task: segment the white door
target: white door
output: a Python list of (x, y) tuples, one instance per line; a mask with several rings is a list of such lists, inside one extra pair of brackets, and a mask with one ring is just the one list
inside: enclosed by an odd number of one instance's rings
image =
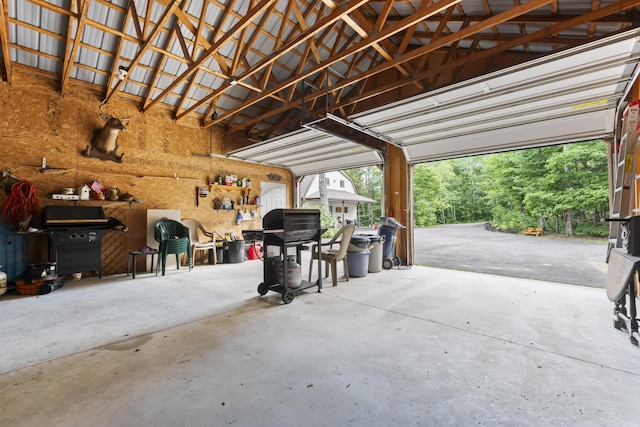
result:
[(286, 200), (286, 184), (282, 184), (269, 182), (260, 182), (261, 194), (260, 193), (261, 202), (261, 207), (260, 211), (262, 217), (271, 210), (276, 209), (286, 208), (287, 205)]

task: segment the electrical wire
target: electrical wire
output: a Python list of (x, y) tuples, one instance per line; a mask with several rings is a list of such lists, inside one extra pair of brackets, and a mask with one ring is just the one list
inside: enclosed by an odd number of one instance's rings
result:
[(34, 185), (30, 182), (22, 180), (12, 185), (10, 194), (5, 199), (0, 206), (1, 211), (3, 216), (12, 223), (17, 226), (25, 228), (27, 224), (21, 224), (22, 222), (30, 220), (33, 215), (37, 214), (39, 207), (37, 193)]

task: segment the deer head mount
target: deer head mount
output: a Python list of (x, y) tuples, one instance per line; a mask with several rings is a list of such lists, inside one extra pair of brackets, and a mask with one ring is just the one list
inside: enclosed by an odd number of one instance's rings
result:
[(86, 149), (81, 154), (86, 157), (98, 158), (102, 160), (109, 160), (120, 163), (125, 153), (117, 154), (118, 147), (117, 140), (118, 136), (121, 131), (126, 131), (126, 126), (130, 120), (140, 115), (140, 113), (127, 117), (123, 116), (120, 118), (106, 112), (104, 108), (107, 106), (104, 100), (100, 106), (100, 117), (107, 123), (101, 128), (94, 130), (92, 139)]

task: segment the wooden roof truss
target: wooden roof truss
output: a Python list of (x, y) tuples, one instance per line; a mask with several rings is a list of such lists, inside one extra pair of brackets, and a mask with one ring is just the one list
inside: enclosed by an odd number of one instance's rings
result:
[(346, 118), (361, 111), (495, 70), (632, 27), (640, 0), (593, 1), (589, 7), (569, 1), (549, 0), (512, 1), (466, 0), (369, 1), (365, 0), (123, 0), (1, 0), (0, 5), (0, 36), (3, 78), (11, 84), (14, 71), (33, 73), (57, 82), (62, 93), (75, 86), (101, 92), (107, 101), (116, 96), (134, 101), (142, 113), (156, 107), (170, 110), (176, 121), (195, 116), (203, 127), (223, 125), (228, 133), (240, 132), (252, 139), (261, 140), (299, 128), (303, 99), (310, 110)]

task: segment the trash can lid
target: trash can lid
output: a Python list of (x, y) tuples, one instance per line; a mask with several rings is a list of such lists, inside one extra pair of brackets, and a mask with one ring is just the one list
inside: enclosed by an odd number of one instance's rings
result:
[(350, 242), (354, 244), (360, 244), (358, 243), (367, 244), (371, 241), (370, 240), (371, 236), (362, 234), (353, 234), (351, 238)]
[(384, 241), (385, 237), (384, 235), (370, 235), (369, 238), (371, 243), (378, 243), (382, 241)]
[(385, 226), (395, 228), (404, 228), (404, 226), (398, 221), (395, 218), (391, 217), (381, 217), (379, 222), (380, 226)]

